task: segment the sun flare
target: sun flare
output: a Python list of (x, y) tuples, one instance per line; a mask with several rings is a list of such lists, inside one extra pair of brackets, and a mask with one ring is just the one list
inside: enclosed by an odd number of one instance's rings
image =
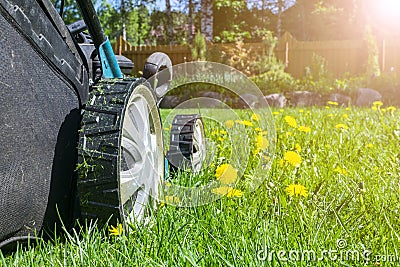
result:
[(400, 0), (381, 0), (375, 2), (377, 6), (376, 10), (381, 18), (383, 18), (389, 22), (400, 18)]

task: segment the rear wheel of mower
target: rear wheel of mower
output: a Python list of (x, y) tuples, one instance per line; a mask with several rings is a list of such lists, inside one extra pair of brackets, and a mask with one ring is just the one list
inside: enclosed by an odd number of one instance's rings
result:
[(83, 115), (82, 132), (80, 136), (79, 157), (79, 175), (78, 188), (81, 206), (81, 214), (84, 219), (99, 219), (102, 223), (109, 221), (112, 225), (121, 222), (126, 229), (129, 223), (141, 222), (150, 216), (150, 211), (156, 207), (160, 183), (164, 177), (164, 161), (162, 131), (160, 118), (155, 100), (150, 89), (143, 84), (143, 80), (102, 82), (91, 94)]
[(191, 168), (193, 172), (198, 172), (201, 170), (206, 154), (206, 141), (203, 123), (202, 124), (201, 115), (197, 114), (187, 115), (189, 114), (178, 114), (173, 118), (170, 135), (170, 148), (167, 154), (167, 157), (171, 165), (171, 169), (173, 172), (181, 168)]

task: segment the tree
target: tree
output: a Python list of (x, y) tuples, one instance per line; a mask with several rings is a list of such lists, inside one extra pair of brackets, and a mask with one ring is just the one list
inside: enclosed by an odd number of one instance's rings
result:
[(201, 33), (204, 35), (207, 40), (212, 41), (213, 39), (213, 23), (214, 15), (213, 17), (214, 0), (201, 0)]

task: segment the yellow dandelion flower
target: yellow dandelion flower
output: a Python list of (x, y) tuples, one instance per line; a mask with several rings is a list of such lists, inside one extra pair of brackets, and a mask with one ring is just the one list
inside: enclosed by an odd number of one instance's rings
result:
[(284, 109), (282, 109), (278, 110), (282, 113), (284, 112)]
[(280, 159), (278, 163), (279, 167), (283, 167), (284, 165), (284, 159)]
[(222, 135), (226, 135), (228, 133), (224, 130), (220, 130), (219, 134), (220, 133)]
[(294, 151), (286, 151), (284, 155), (284, 160), (290, 164), (295, 167), (297, 167), (301, 164), (302, 160), (301, 156)]
[(347, 175), (348, 173), (349, 172), (345, 169), (338, 166), (339, 167), (337, 167), (333, 170), (338, 173), (343, 175)]
[(306, 126), (299, 126), (298, 129), (300, 132), (304, 132), (307, 133), (311, 132), (311, 128)]
[(301, 146), (299, 145), (301, 144), (296, 143), (295, 146), (296, 151), (301, 152), (302, 150)]
[(253, 127), (254, 126), (252, 122), (247, 120), (240, 120), (242, 121), (238, 120), (236, 122), (245, 126)]
[(396, 111), (396, 107), (392, 106), (388, 106), (390, 107), (387, 107), (387, 111), (392, 112)]
[(260, 127), (256, 127), (254, 130), (258, 132), (261, 132), (262, 130)]
[(219, 166), (218, 166), (215, 173), (216, 178), (222, 183), (225, 184), (230, 184), (235, 182), (237, 178), (237, 171), (232, 165), (228, 164), (223, 164)]
[(387, 109), (383, 108), (380, 110), (384, 113), (387, 111), (385, 110)]
[(369, 148), (373, 148), (374, 146), (372, 143), (368, 143), (366, 146)]
[(325, 106), (325, 109), (330, 109), (330, 106)]
[(228, 120), (225, 122), (225, 126), (228, 128), (233, 128), (235, 123), (233, 120)]
[(381, 107), (383, 104), (383, 102), (381, 101), (374, 101), (373, 104), (373, 106)]
[(170, 196), (168, 195), (164, 197), (166, 203), (169, 204), (175, 204), (180, 202), (180, 198), (175, 196)]
[(292, 197), (295, 196), (300, 196), (307, 197), (308, 195), (307, 189), (303, 185), (297, 184), (291, 184), (287, 186), (285, 190), (286, 190), (287, 194)]
[(347, 125), (343, 124), (338, 124), (334, 127), (337, 129), (339, 129), (348, 130), (349, 128)]
[(224, 136), (220, 136), (219, 138), (218, 136), (218, 141), (223, 142), (225, 141), (225, 137)]
[(251, 115), (251, 119), (255, 121), (259, 121), (261, 117), (259, 114), (254, 113)]
[(327, 101), (328, 105), (338, 106), (338, 102), (332, 101), (328, 101), (328, 103)]
[(166, 131), (168, 131), (172, 128), (170, 127), (164, 127), (165, 132)]
[(343, 114), (343, 118), (346, 120), (350, 119), (349, 118), (348, 114)]
[(109, 231), (109, 235), (112, 236), (120, 236), (123, 232), (123, 228), (122, 224), (118, 224), (116, 227), (112, 226), (110, 226)]
[(222, 186), (211, 190), (212, 192), (212, 193), (220, 195), (225, 195), (228, 197), (242, 197), (243, 193), (241, 190), (226, 186)]
[(297, 123), (294, 117), (290, 116), (285, 116), (285, 118), (284, 118), (287, 124), (292, 127), (297, 128)]
[(304, 111), (305, 110), (301, 109), (300, 108), (299, 113), (303, 113)]
[(281, 167), (282, 169), (283, 165), (285, 165), (285, 160), (284, 159), (280, 159), (278, 162), (279, 167)]
[(256, 139), (256, 148), (257, 152), (267, 149), (269, 145), (269, 143), (268, 139), (261, 135), (258, 135)]
[(346, 111), (350, 111), (352, 109), (350, 107), (346, 107), (345, 109)]
[(274, 115), (279, 115), (281, 113), (276, 111), (271, 113)]
[(372, 106), (372, 110), (377, 110), (379, 109), (375, 106)]
[(219, 130), (215, 130), (211, 132), (210, 135), (219, 135)]

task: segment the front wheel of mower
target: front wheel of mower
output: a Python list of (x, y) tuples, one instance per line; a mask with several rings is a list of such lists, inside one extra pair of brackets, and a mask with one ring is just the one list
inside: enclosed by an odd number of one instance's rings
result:
[(83, 115), (82, 131), (80, 136), (79, 157), (79, 175), (78, 188), (81, 206), (81, 214), (84, 219), (97, 219), (104, 223), (109, 220), (110, 224), (122, 223), (125, 228), (131, 223), (144, 221), (155, 207), (158, 196), (160, 183), (164, 178), (164, 165), (163, 144), (161, 122), (157, 106), (151, 90), (140, 80), (102, 82), (91, 94)]

